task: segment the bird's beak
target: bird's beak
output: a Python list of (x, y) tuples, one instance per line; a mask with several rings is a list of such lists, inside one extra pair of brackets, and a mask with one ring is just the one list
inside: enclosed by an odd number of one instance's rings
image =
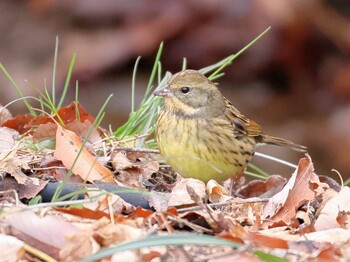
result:
[(169, 90), (167, 86), (164, 87), (154, 92), (153, 91), (153, 95), (157, 96), (168, 97), (172, 97), (173, 95), (173, 93)]

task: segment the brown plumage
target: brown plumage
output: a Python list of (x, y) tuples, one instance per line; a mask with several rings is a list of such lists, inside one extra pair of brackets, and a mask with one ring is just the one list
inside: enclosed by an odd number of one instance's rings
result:
[(165, 88), (153, 94), (164, 97), (164, 105), (158, 118), (156, 131), (157, 141), (161, 153), (172, 167), (184, 177), (191, 177), (206, 181), (213, 179), (220, 181), (230, 178), (245, 168), (253, 155), (257, 144), (270, 144), (287, 147), (298, 151), (305, 152), (307, 148), (281, 138), (265, 135), (257, 123), (248, 119), (233, 106), (230, 101), (223, 97), (219, 89), (207, 78), (196, 70), (185, 70), (172, 76)]

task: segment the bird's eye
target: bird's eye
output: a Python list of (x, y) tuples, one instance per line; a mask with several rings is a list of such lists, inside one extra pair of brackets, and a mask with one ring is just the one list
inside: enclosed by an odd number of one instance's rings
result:
[(190, 88), (186, 86), (185, 86), (181, 88), (181, 92), (184, 94), (187, 94), (190, 90)]

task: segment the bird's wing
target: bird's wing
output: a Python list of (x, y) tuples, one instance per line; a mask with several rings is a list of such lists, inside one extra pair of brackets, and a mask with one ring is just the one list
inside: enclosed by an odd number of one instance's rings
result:
[(226, 106), (225, 115), (226, 119), (227, 117), (231, 123), (232, 123), (234, 135), (237, 137), (246, 136), (256, 137), (261, 135), (262, 131), (260, 125), (255, 122), (250, 120), (240, 113), (239, 110), (234, 107), (230, 101), (225, 98), (224, 98)]

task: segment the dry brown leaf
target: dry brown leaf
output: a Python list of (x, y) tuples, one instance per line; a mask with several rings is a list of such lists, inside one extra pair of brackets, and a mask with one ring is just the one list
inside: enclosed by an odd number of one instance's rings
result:
[(66, 179), (67, 182), (81, 183), (85, 182), (84, 181), (81, 177), (74, 174), (72, 174), (68, 177), (67, 178), (68, 170), (64, 167), (63, 163), (52, 155), (46, 155), (41, 157), (40, 167), (47, 169), (42, 174), (43, 177), (54, 178), (58, 181), (62, 181), (62, 180)]
[(99, 229), (95, 234), (99, 235), (101, 238), (99, 242), (100, 243), (105, 247), (107, 246), (114, 245), (121, 242), (140, 238), (145, 235), (146, 232), (143, 230), (129, 225), (123, 224), (112, 224), (110, 223), (105, 226)]
[(127, 225), (121, 224), (113, 224), (106, 218), (101, 218), (101, 219), (92, 224), (89, 228), (82, 229), (74, 235), (68, 240), (68, 244), (60, 251), (60, 257), (62, 260), (71, 259), (75, 260), (80, 259), (98, 251), (102, 247), (108, 247), (119, 243), (125, 241), (136, 239), (144, 236), (144, 232), (140, 229)]
[[(142, 252), (143, 250), (141, 249), (142, 254), (138, 257), (139, 260), (140, 258), (142, 262), (152, 262), (157, 261), (154, 259), (158, 258), (161, 259), (160, 257), (167, 251), (166, 247), (158, 247), (156, 248), (151, 248), (153, 249), (151, 250), (149, 250)], [(117, 254), (116, 254), (111, 258), (113, 259)], [(113, 261), (117, 262), (119, 261), (115, 260)], [(157, 251), (155, 250), (152, 250), (154, 249), (157, 249)], [(129, 262), (131, 260), (127, 261)]]
[(2, 124), (4, 123), (8, 120), (12, 119), (12, 116), (9, 110), (1, 105), (0, 106), (0, 126), (4, 125)]
[(19, 133), (15, 130), (5, 127), (0, 127), (0, 153), (7, 152), (8, 152), (11, 150), (12, 150), (16, 143), (15, 139), (17, 139), (19, 135)]
[(0, 173), (7, 173), (9, 174), (16, 179), (16, 181), (20, 184), (26, 185), (31, 180), (36, 186), (38, 183), (38, 179), (34, 178), (30, 178), (22, 172), (22, 168), (25, 169), (30, 169), (26, 162), (25, 162), (21, 159), (20, 159), (16, 153), (16, 149), (14, 149), (10, 152), (5, 153), (7, 152), (0, 153)]
[(1, 261), (20, 261), (23, 257), (25, 252), (24, 247), (24, 243), (18, 239), (12, 236), (1, 234), (0, 235), (0, 253)]
[(270, 175), (266, 181), (258, 180), (254, 180), (249, 182), (249, 183), (238, 190), (237, 193), (247, 198), (256, 197), (266, 197), (264, 198), (270, 197), (281, 191), (283, 187), (287, 182), (285, 178), (278, 175)]
[[(73, 173), (80, 176), (84, 179), (92, 183), (96, 180), (101, 180), (101, 181), (114, 183), (114, 179), (111, 171), (96, 161), (96, 158), (91, 155), (85, 147), (83, 149), (81, 153), (76, 161), (75, 160), (79, 152), (83, 145), (79, 138), (75, 133), (71, 131), (58, 126), (56, 134), (56, 148), (55, 155), (57, 159), (61, 160), (67, 169), (73, 169)], [(74, 160), (75, 162), (73, 167)]]
[(100, 146), (101, 144), (101, 137), (98, 131), (95, 127), (92, 127), (92, 122), (91, 124), (90, 120), (87, 119), (83, 122), (78, 121), (80, 120), (76, 120), (66, 125), (66, 129), (70, 130), (77, 134), (79, 136), (86, 138), (91, 127), (92, 129), (92, 131), (88, 139), (92, 144), (93, 142), (96, 146)]
[(205, 198), (206, 196), (205, 183), (197, 179), (187, 178), (186, 179), (182, 179), (176, 184), (171, 193), (170, 199), (168, 204), (169, 208), (171, 206), (180, 206), (193, 204), (196, 202), (192, 200), (192, 199), (187, 189), (188, 186), (192, 188), (197, 195), (201, 198)]
[(225, 217), (228, 217), (234, 219), (234, 222), (239, 224), (246, 225), (251, 230), (258, 230), (261, 226), (261, 215), (264, 203), (265, 202), (259, 202), (259, 199), (257, 199), (257, 202), (248, 203), (244, 203), (245, 199), (233, 198), (230, 205), (226, 205), (222, 207)]
[(350, 239), (350, 231), (342, 228), (336, 228), (320, 231), (313, 232), (304, 234), (293, 234), (290, 229), (291, 228), (285, 227), (277, 227), (264, 230), (260, 230), (259, 233), (268, 236), (281, 239), (289, 242), (290, 244), (293, 240), (294, 242), (303, 241), (309, 241), (323, 243), (340, 244), (347, 243)]
[(92, 189), (86, 193), (88, 198), (93, 199), (95, 199), (95, 201), (86, 203), (84, 203), (84, 207), (88, 208), (95, 211), (97, 210), (110, 214), (110, 212), (121, 214), (122, 213), (130, 213), (135, 210), (135, 207), (128, 203), (123, 200), (120, 196), (113, 194), (100, 194), (104, 191), (96, 189), (97, 190), (92, 192), (93, 188), (89, 188)]
[(259, 230), (259, 233), (263, 235), (269, 236), (274, 238), (278, 238), (289, 242), (294, 241), (306, 240), (305, 239), (303, 236), (297, 234), (293, 234), (291, 231), (290, 227), (284, 226), (282, 226), (280, 227), (271, 228), (263, 230)]
[(288, 249), (288, 245), (287, 241), (284, 240), (276, 237), (272, 235), (266, 235), (259, 232), (249, 231), (245, 228), (240, 225), (236, 224), (231, 224), (229, 229), (229, 233), (230, 233), (232, 237), (240, 239), (245, 243), (249, 243), (256, 247), (277, 248)]
[(111, 161), (113, 168), (118, 171), (120, 170), (124, 170), (128, 168), (129, 168), (137, 167), (137, 165), (131, 162), (127, 157), (125, 152), (119, 151), (112, 155)]
[(340, 211), (337, 217), (337, 219), (336, 219), (340, 227), (346, 229), (350, 229), (350, 212)]
[(222, 203), (230, 199), (232, 199), (232, 196), (230, 196), (228, 191), (224, 187), (219, 184), (214, 180), (209, 180), (206, 186), (206, 188), (210, 202), (215, 203)]
[(336, 228), (341, 226), (337, 220), (341, 211), (346, 213), (350, 212), (350, 187), (343, 187), (339, 193), (338, 193), (325, 204), (320, 213), (315, 223), (315, 230), (318, 231), (334, 228)]
[(289, 251), (293, 252), (294, 254), (298, 254), (299, 258), (297, 261), (310, 261), (320, 262), (318, 261), (324, 262), (333, 261), (335, 262), (343, 260), (339, 260), (341, 255), (340, 249), (336, 246), (326, 243), (313, 242), (308, 240), (302, 241), (294, 241), (288, 243), (289, 247)]
[(160, 212), (164, 212), (168, 209), (169, 203), (168, 205), (171, 195), (171, 193), (168, 193), (153, 191), (150, 192), (150, 197), (149, 202), (150, 206), (154, 208), (156, 211)]
[[(150, 179), (152, 174), (159, 170), (159, 163), (154, 160), (144, 159), (140, 156), (131, 160), (125, 152), (119, 151), (114, 153), (111, 159), (112, 165), (116, 171), (118, 175), (117, 176), (117, 180), (125, 185), (129, 187), (138, 188), (145, 188), (144, 182)], [(133, 158), (133, 155), (129, 156)]]
[(245, 262), (258, 262), (263, 261), (259, 259), (259, 258), (252, 254), (246, 251), (235, 251), (230, 254), (225, 255), (221, 255), (215, 258), (209, 259), (208, 262), (230, 262), (234, 261)]
[(3, 123), (3, 126), (6, 127), (13, 129), (17, 131), (21, 134), (25, 133), (26, 132), (31, 128), (29, 127), (27, 127), (28, 122), (30, 122), (34, 117), (34, 116), (27, 114), (25, 115), (16, 115), (16, 117), (8, 120)]
[(14, 178), (10, 177), (6, 177), (1, 181), (0, 186), (0, 191), (7, 191), (5, 190), (11, 189), (15, 190), (18, 194), (19, 199), (30, 199), (36, 196), (46, 185), (49, 181), (39, 180), (38, 179), (39, 183), (38, 185), (34, 184), (32, 180), (30, 179), (28, 180), (26, 184), (19, 184)]
[(140, 261), (140, 252), (137, 250), (128, 250), (124, 251), (118, 252), (112, 256), (110, 261), (113, 262), (125, 262), (136, 261)]
[(52, 246), (58, 248), (62, 248), (66, 243), (66, 237), (77, 232), (77, 228), (70, 223), (67, 222), (56, 216), (49, 215), (42, 217), (40, 217), (30, 210), (24, 210), (26, 211), (17, 212), (12, 214), (5, 217), (5, 222), (25, 234), (30, 236), (35, 239)]
[[(47, 139), (54, 139), (56, 134), (57, 127), (56, 123), (49, 122), (47, 123), (41, 124), (37, 127), (33, 133), (33, 138), (34, 142), (35, 142)], [(78, 120), (76, 120), (71, 123), (68, 124), (64, 127), (68, 130), (70, 130), (77, 134), (77, 135), (85, 138), (88, 134), (89, 130), (92, 126), (92, 124), (89, 120), (85, 120), (84, 124)], [(99, 133), (96, 128), (93, 128), (91, 133), (89, 137), (89, 141), (93, 143), (101, 142), (101, 138)], [(96, 144), (99, 145), (101, 144)]]
[[(87, 120), (91, 123), (95, 122), (94, 121), (94, 118), (89, 114), (87, 113), (80, 103), (78, 103), (72, 102), (69, 106), (63, 107), (62, 107), (58, 110), (58, 114), (59, 114), (61, 119), (63, 120), (65, 125), (67, 125), (76, 121), (77, 119), (77, 110), (79, 113), (79, 119), (81, 122), (85, 122), (85, 120)], [(54, 118), (57, 120), (57, 117)]]
[(316, 196), (324, 192), (328, 185), (320, 182), (317, 175), (314, 172), (313, 165), (310, 158), (307, 157), (300, 160), (298, 167), (288, 182), (282, 190), (271, 198), (264, 208), (263, 213), (263, 219), (270, 219), (264, 223), (264, 226), (269, 226), (273, 224), (286, 225), (292, 224), (295, 218), (297, 209), (306, 203), (314, 200)]
[(317, 242), (324, 242), (334, 244), (338, 244), (349, 243), (350, 239), (350, 231), (342, 228), (333, 228), (331, 229), (330, 229), (319, 231), (308, 233), (302, 236), (300, 236), (300, 240), (303, 239), (312, 241)]
[(87, 224), (85, 228), (84, 228), (72, 235), (67, 238), (67, 243), (59, 252), (59, 256), (61, 261), (76, 261), (99, 251), (101, 247), (93, 236), (95, 230), (97, 230), (101, 227), (109, 223), (109, 219), (101, 219), (93, 223)]
[(33, 133), (33, 141), (36, 142), (48, 139), (52, 139), (52, 141), (55, 137), (57, 128), (57, 124), (56, 123), (48, 122), (49, 123), (41, 124), (37, 127)]

